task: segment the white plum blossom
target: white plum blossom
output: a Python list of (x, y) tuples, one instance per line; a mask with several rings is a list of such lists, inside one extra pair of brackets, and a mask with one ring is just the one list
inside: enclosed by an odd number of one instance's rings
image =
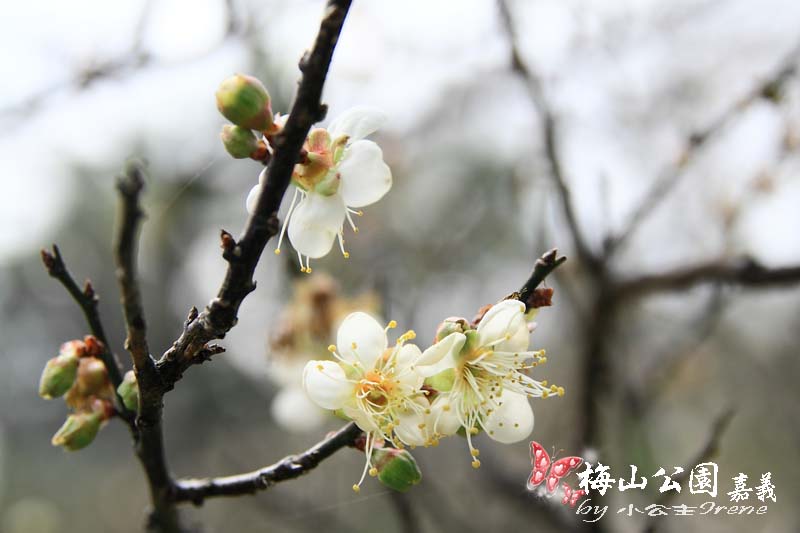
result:
[(424, 378), (416, 364), (424, 356), (416, 345), (406, 343), (415, 338), (414, 331), (409, 331), (401, 335), (394, 346), (389, 346), (386, 331), (397, 325), (393, 320), (385, 329), (371, 316), (361, 311), (349, 315), (342, 323), (337, 334), (337, 345), (328, 347), (336, 361), (325, 360), (309, 361), (303, 372), (303, 386), (312, 401), (324, 409), (333, 410), (355, 422), (366, 434), (366, 463), (360, 481), (353, 488), (357, 491), (367, 472), (375, 476), (378, 470), (370, 463), (373, 448), (385, 441), (396, 447), (437, 444), (440, 437), (455, 433), (460, 426), (446, 396), (439, 396), (430, 401), (427, 396), (429, 392), (422, 389)]
[(452, 332), (428, 349), (417, 363), (419, 372), (438, 384), (439, 388), (445, 389), (460, 425), (464, 427), (474, 467), (479, 467), (478, 450), (473, 446), (471, 437), (483, 429), (492, 439), (502, 443), (511, 443), (526, 439), (533, 429), (534, 418), (528, 397), (546, 397), (552, 393), (563, 395), (563, 389), (554, 385), (548, 387), (546, 381), (538, 381), (525, 374), (528, 370), (546, 361), (543, 350), (529, 351), (529, 330), (525, 315), (525, 304), (516, 300), (505, 300), (491, 307), (482, 318), (476, 329)]
[[(304, 145), (306, 159), (295, 166), (291, 181), (296, 187), (279, 238), (275, 253), (280, 253), (280, 247), (288, 226), (288, 237), (298, 254), (302, 272), (310, 272), (309, 259), (322, 257), (328, 254), (337, 238), (344, 258), (350, 257), (344, 248), (343, 227), (346, 219), (354, 232), (358, 231), (351, 215), (361, 215), (359, 208), (375, 203), (389, 191), (392, 185), (392, 172), (384, 161), (382, 151), (378, 145), (364, 138), (376, 131), (387, 118), (382, 112), (367, 107), (359, 106), (349, 110), (332, 122), (327, 129), (315, 128), (309, 134)], [(257, 185), (251, 190), (246, 203), (248, 212), (253, 213), (266, 175), (263, 171)]]

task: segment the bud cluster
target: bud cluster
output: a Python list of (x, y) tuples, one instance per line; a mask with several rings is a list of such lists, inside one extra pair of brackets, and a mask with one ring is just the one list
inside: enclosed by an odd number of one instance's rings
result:
[(216, 93), (217, 108), (223, 116), (233, 123), (224, 125), (220, 136), (227, 152), (236, 159), (251, 158), (265, 163), (269, 158), (268, 139), (279, 131), (279, 127), (275, 122), (272, 112), (270, 96), (263, 84), (255, 77), (239, 74), (235, 74), (222, 82)]
[(52, 438), (52, 444), (73, 451), (83, 448), (92, 442), (103, 423), (114, 414), (114, 390), (104, 363), (100, 358), (104, 348), (101, 342), (93, 336), (87, 336), (82, 340), (73, 340), (63, 344), (58, 355), (47, 362), (40, 378), (39, 393), (42, 398), (49, 399), (64, 397), (65, 402), (72, 411), (62, 426)]

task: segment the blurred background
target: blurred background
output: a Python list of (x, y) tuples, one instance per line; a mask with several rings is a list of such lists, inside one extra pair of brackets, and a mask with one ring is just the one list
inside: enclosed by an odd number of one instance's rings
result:
[[(800, 208), (800, 82), (797, 75), (800, 4), (791, 0), (613, 0), (404, 1), (354, 1), (324, 90), (330, 118), (359, 103), (382, 108), (391, 119), (376, 137), (394, 174), (394, 188), (380, 203), (365, 208), (358, 235), (349, 234), (349, 261), (334, 253), (312, 265), (332, 278), (320, 282), (343, 310), (355, 302), (418, 332), (420, 345), (430, 341), (439, 320), (452, 315), (467, 316), (521, 287), (538, 255), (555, 246), (570, 259), (546, 282), (555, 289), (554, 306), (541, 311), (532, 345), (547, 348), (548, 363), (535, 374), (565, 387), (566, 397), (534, 402), (536, 439), (545, 446), (612, 465), (612, 477), (627, 477), (634, 463), (644, 475), (701, 462), (704, 448), (717, 448), (721, 505), (736, 473), (747, 472), (754, 487), (761, 474), (771, 470), (777, 498), (765, 516), (696, 516), (650, 521), (616, 514), (620, 506), (658, 502), (660, 479), (651, 478), (646, 491), (608, 492), (610, 509), (595, 531), (796, 531), (800, 526), (799, 426), (800, 326)], [(48, 442), (67, 412), (62, 402), (37, 398), (38, 374), (61, 343), (88, 333), (76, 305), (40, 265), (39, 249), (56, 242), (76, 279), (92, 278), (113, 349), (129, 367), (110, 248), (116, 208), (114, 177), (130, 155), (150, 162), (139, 267), (152, 351), (159, 356), (177, 336), (190, 305), (203, 306), (217, 292), (225, 267), (217, 244), (220, 227), (237, 235), (246, 219), (244, 200), (260, 170), (258, 163), (228, 158), (217, 136), (224, 120), (215, 110), (214, 91), (221, 80), (234, 72), (249, 72), (266, 82), (276, 111), (287, 112), (298, 77), (297, 61), (316, 33), (323, 1), (187, 0), (33, 1), (4, 4), (0, 27), (0, 177), (3, 201), (0, 238), (0, 530), (5, 533), (140, 531), (148, 494), (125, 427), (111, 422), (86, 451), (68, 454)], [(213, 500), (183, 513), (208, 531), (402, 531), (583, 530), (570, 510), (526, 492), (529, 444), (501, 445), (480, 437), (482, 468), (473, 471), (459, 437), (416, 452), (425, 480), (407, 495), (394, 495), (371, 479), (357, 496), (350, 488), (360, 473), (363, 455), (344, 449), (309, 475), (252, 497)], [(273, 399), (300, 381), (284, 362), (322, 355), (288, 349), (280, 326), (305, 315), (286, 310), (300, 274), (290, 252), (277, 257), (267, 249), (257, 271), (258, 290), (242, 304), (239, 324), (223, 342), (229, 352), (190, 372), (166, 398), (165, 439), (171, 470), (177, 476), (222, 475), (251, 470), (308, 447), (342, 422), (273, 406)], [(690, 495), (685, 492), (670, 503), (698, 504), (710, 498)]]

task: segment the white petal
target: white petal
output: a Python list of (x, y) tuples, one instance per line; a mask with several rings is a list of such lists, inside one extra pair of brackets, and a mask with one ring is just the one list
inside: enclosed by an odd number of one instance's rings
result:
[(292, 244), (297, 251), (312, 258), (322, 257), (329, 252), (342, 226), (345, 216), (345, 208), (341, 197), (337, 194), (326, 197), (318, 194), (310, 193), (296, 206), (288, 225), (288, 236)]
[(354, 422), (361, 429), (366, 432), (378, 431), (378, 427), (375, 423), (372, 418), (362, 411), (351, 405), (346, 405), (343, 409), (343, 413)]
[(444, 370), (455, 366), (455, 357), (463, 346), (466, 340), (466, 336), (462, 333), (454, 332), (449, 335), (424, 351), (417, 363), (417, 370), (422, 376), (429, 377), (435, 375)]
[(332, 410), (341, 408), (354, 391), (353, 383), (348, 382), (344, 371), (340, 365), (332, 361), (311, 361), (307, 363), (303, 371), (303, 388), (313, 402), (323, 408)]
[(409, 386), (415, 389), (419, 389), (423, 385), (424, 377), (415, 369), (415, 363), (422, 355), (420, 350), (415, 344), (404, 344), (395, 356), (397, 377), (401, 384)]
[(427, 418), (426, 422), (436, 433), (447, 436), (455, 434), (461, 426), (455, 408), (451, 406), (451, 397), (447, 394), (439, 394), (435, 400), (431, 403), (431, 413)]
[(397, 438), (407, 445), (424, 445), (428, 440), (426, 436), (427, 432), (418, 426), (425, 423), (425, 416), (421, 413), (416, 412), (412, 410), (408, 410), (398, 415), (398, 423), (394, 429)]
[(267, 176), (268, 172), (268, 168), (270, 167), (264, 167), (264, 168), (260, 173), (258, 179), (258, 184), (261, 185), (265, 185)]
[(477, 329), (480, 336), (480, 345), (485, 346), (496, 342), (502, 339), (506, 339), (501, 342), (493, 345), (496, 351), (503, 351), (514, 352), (527, 350), (529, 343), (529, 333), (524, 315), (525, 307), (523, 303), (516, 300), (504, 300), (491, 308), (480, 321)]
[(383, 160), (382, 150), (372, 141), (361, 140), (354, 143), (347, 148), (343, 158), (337, 168), (341, 178), (339, 191), (346, 205), (350, 207), (361, 207), (377, 202), (392, 188), (392, 175), (390, 169)]
[(528, 437), (533, 429), (534, 421), (533, 411), (526, 395), (508, 391), (504, 391), (498, 400), (503, 403), (491, 413), (484, 422), (484, 426), (490, 438), (496, 441), (507, 444), (520, 441)]
[(379, 129), (387, 121), (387, 116), (380, 110), (366, 106), (356, 106), (346, 111), (331, 123), (327, 128), (332, 138), (335, 139), (344, 135), (348, 136), (353, 141), (362, 139)]
[(271, 410), (273, 417), (279, 425), (290, 431), (305, 432), (319, 427), (325, 419), (325, 411), (311, 401), (305, 392), (299, 387), (293, 386), (281, 389), (272, 401)]
[(349, 361), (360, 361), (364, 370), (373, 369), (377, 360), (383, 353), (387, 347), (388, 343), (385, 330), (375, 318), (363, 312), (354, 312), (347, 316), (340, 326), (337, 333), (337, 345), (339, 353), (343, 358)]
[(261, 186), (257, 184), (250, 191), (247, 197), (246, 202), (246, 209), (248, 214), (252, 215), (255, 213), (257, 200), (261, 190)]

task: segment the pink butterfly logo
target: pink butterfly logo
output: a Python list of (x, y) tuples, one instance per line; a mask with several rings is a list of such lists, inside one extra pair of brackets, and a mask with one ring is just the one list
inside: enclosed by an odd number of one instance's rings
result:
[[(544, 482), (547, 490), (550, 494), (555, 493), (562, 478), (582, 464), (583, 459), (575, 456), (564, 457), (551, 463), (551, 459), (545, 448), (535, 441), (531, 441), (530, 448), (532, 471), (527, 483), (528, 490), (532, 490)], [(563, 504), (570, 504), (573, 508), (581, 496), (585, 495), (585, 490), (574, 491), (565, 482), (563, 486), (564, 492)]]

